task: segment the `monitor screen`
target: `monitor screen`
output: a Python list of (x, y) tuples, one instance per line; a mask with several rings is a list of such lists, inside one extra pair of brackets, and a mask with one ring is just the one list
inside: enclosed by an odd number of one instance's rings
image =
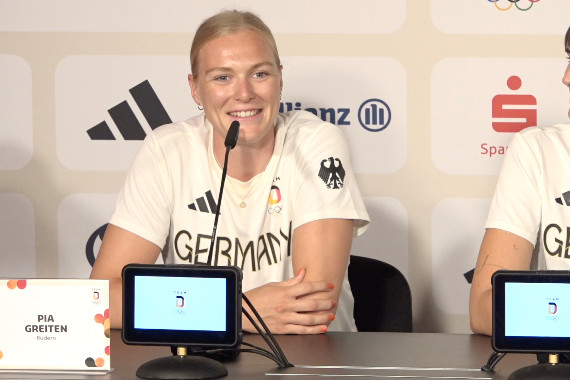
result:
[(570, 352), (570, 272), (564, 271), (497, 271), (493, 277), (493, 348), (499, 352)]
[(189, 345), (205, 347), (233, 347), (241, 342), (241, 271), (235, 267), (218, 267), (187, 265), (149, 265), (129, 264), (123, 270), (123, 340), (130, 344)]

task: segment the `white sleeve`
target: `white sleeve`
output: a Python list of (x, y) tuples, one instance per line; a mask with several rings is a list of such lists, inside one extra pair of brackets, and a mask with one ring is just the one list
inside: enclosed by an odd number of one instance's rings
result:
[(541, 157), (539, 144), (534, 140), (526, 140), (523, 134), (517, 133), (509, 147), (500, 173), (485, 228), (498, 228), (516, 234), (535, 244), (541, 221), (541, 199), (537, 184), (541, 179), (542, 174), (540, 170)]
[(170, 226), (170, 217), (172, 210), (172, 199), (171, 188), (165, 158), (161, 148), (154, 138), (153, 134), (149, 134), (138, 152), (126, 178), (123, 188), (119, 194), (115, 211), (109, 223), (119, 226), (148, 240), (162, 248), (166, 241)]
[(306, 138), (299, 148), (296, 159), (300, 184), (298, 193), (296, 194), (293, 221), (293, 228), (311, 221), (330, 218), (354, 219), (354, 234), (358, 235), (362, 233), (368, 228), (369, 220), (355, 177), (352, 167), (348, 145), (342, 131), (334, 125), (327, 125)]

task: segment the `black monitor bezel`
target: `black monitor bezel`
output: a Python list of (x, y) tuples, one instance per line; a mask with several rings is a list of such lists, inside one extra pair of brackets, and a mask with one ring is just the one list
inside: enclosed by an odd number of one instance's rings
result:
[[(123, 292), (123, 313), (122, 338), (125, 343), (136, 345), (153, 345), (188, 346), (210, 348), (235, 348), (241, 343), (242, 337), (241, 315), (242, 309), (242, 273), (239, 268), (231, 266), (211, 266), (191, 265), (129, 264), (124, 267), (122, 272)], [(201, 278), (226, 278), (226, 322), (227, 330), (222, 332), (214, 331), (182, 330), (150, 329), (134, 329), (134, 296), (135, 292), (134, 281), (136, 276), (192, 277)]]
[(509, 353), (509, 352), (552, 353), (557, 353), (570, 352), (570, 338), (562, 337), (509, 337), (505, 336), (505, 284), (509, 282), (522, 283), (570, 283), (570, 271), (520, 271), (498, 270), (492, 277), (492, 291), (493, 325), (492, 346), (495, 351)]

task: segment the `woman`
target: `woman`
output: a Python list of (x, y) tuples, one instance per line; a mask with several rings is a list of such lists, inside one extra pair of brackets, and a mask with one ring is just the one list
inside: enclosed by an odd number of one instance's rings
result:
[[(486, 232), (482, 242), (476, 266), (470, 294), (470, 312), (471, 328), (473, 332), (492, 335), (492, 297), (491, 278), (494, 272), (500, 269), (521, 270), (529, 270), (534, 246), (538, 242), (539, 262), (545, 263), (547, 269), (570, 269), (569, 243), (570, 235), (570, 211), (569, 204), (570, 177), (567, 172), (570, 165), (570, 124), (562, 124), (549, 127), (528, 128), (516, 134), (510, 146), (502, 168), (486, 225)], [(570, 27), (565, 35), (564, 44), (565, 50), (570, 60)], [(568, 64), (562, 80), (565, 86), (570, 87), (570, 64)]]
[[(121, 319), (121, 268), (131, 262), (154, 263), (162, 250), (165, 263), (207, 263), (217, 196), (225, 153), (224, 141), (230, 124), (236, 119), (241, 125), (237, 146), (231, 151), (220, 217), (211, 261), (211, 265), (235, 265), (243, 269), (243, 289), (273, 333), (313, 334), (326, 332), (329, 328), (355, 332), (352, 316), (352, 297), (347, 283), (346, 272), (352, 237), (364, 231), (369, 220), (353, 175), (347, 145), (339, 129), (302, 110), (286, 114), (278, 114), (282, 84), (282, 68), (274, 39), (269, 29), (257, 16), (247, 12), (226, 11), (205, 20), (196, 32), (191, 49), (191, 73), (188, 77), (193, 99), (205, 113), (189, 120), (160, 127), (147, 137), (129, 172), (91, 274), (92, 278), (110, 279), (112, 327), (119, 327)], [(256, 332), (248, 321), (244, 319), (243, 330)]]

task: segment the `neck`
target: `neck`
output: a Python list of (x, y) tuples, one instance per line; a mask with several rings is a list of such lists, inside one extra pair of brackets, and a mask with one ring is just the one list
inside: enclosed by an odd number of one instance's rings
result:
[[(272, 156), (275, 142), (275, 136), (271, 133), (271, 138), (261, 144), (242, 144), (238, 143), (234, 149), (230, 153), (231, 156), (228, 161), (227, 174), (231, 177), (241, 181), (246, 182), (258, 174), (264, 171)], [(223, 138), (214, 136), (214, 155), (221, 168), (223, 166), (226, 149)]]

